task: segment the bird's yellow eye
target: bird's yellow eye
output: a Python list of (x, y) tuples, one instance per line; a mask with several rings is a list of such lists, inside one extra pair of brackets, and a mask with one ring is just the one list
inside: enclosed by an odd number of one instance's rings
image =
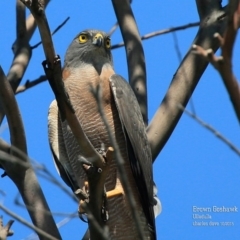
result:
[(111, 42), (110, 38), (107, 38), (105, 42), (106, 49), (107, 47), (109, 49), (111, 46)]
[(85, 34), (80, 34), (79, 39), (80, 43), (84, 43), (88, 40), (88, 36)]

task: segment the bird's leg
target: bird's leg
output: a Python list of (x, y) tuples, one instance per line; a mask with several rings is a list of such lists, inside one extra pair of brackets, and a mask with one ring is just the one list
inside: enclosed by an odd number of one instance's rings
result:
[(124, 193), (124, 191), (121, 185), (117, 185), (113, 190), (111, 190), (106, 193), (107, 197), (107, 198), (111, 198), (119, 195), (123, 195)]
[(78, 160), (82, 165), (85, 170), (86, 170), (90, 167), (93, 167), (92, 163), (86, 159), (86, 158), (81, 155), (78, 156)]
[[(115, 196), (122, 195), (124, 194), (124, 191), (121, 184), (119, 183), (117, 183), (114, 189), (107, 192), (106, 191), (106, 195), (107, 199)], [(109, 147), (104, 156), (104, 158), (106, 159), (106, 163), (108, 159), (109, 160), (113, 158), (113, 154), (114, 150), (112, 147)], [(104, 144), (102, 147), (103, 151), (104, 149)]]

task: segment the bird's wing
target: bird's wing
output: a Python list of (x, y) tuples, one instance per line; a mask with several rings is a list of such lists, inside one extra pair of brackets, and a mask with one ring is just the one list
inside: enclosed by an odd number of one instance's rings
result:
[(56, 100), (54, 100), (51, 104), (49, 108), (48, 119), (48, 132), (50, 147), (53, 155), (54, 161), (55, 166), (59, 174), (67, 185), (74, 191), (79, 188), (78, 187), (76, 181), (73, 174), (70, 173), (72, 173), (68, 158), (68, 154), (66, 150), (63, 134), (62, 129), (61, 120), (59, 114), (59, 112)]
[(153, 195), (153, 187), (152, 164), (152, 159), (150, 147), (148, 142), (144, 124), (141, 112), (136, 98), (129, 84), (119, 75), (115, 74), (110, 77), (110, 83), (114, 98), (120, 118), (121, 122), (124, 127), (127, 141), (129, 158), (131, 167), (141, 199), (143, 209), (150, 225), (151, 225), (155, 232), (155, 221), (153, 209), (154, 202)]

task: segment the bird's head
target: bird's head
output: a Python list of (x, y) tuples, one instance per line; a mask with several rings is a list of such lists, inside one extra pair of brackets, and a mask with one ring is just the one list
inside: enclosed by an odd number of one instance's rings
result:
[(74, 39), (70, 45), (67, 51), (65, 58), (65, 66), (76, 67), (82, 64), (89, 64), (87, 63), (94, 64), (98, 68), (102, 65), (107, 63), (112, 65), (111, 45), (111, 41), (109, 35), (102, 31), (96, 30), (85, 30), (78, 34)]

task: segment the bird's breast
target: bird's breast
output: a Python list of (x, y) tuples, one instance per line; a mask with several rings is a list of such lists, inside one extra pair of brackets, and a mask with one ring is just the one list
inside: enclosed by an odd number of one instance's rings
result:
[[(101, 95), (101, 103), (110, 129), (115, 137), (123, 155), (127, 156), (126, 150), (126, 146), (121, 124), (118, 113), (110, 86), (109, 77), (115, 72), (110, 66), (103, 67), (99, 76), (98, 72), (91, 66), (86, 66), (78, 69), (64, 69), (63, 74), (64, 84), (66, 88), (78, 119), (86, 135), (96, 150), (105, 150), (111, 145), (107, 131), (101, 115), (99, 112), (99, 103), (94, 95), (92, 90), (100, 86), (102, 94)], [(111, 167), (110, 173), (115, 175), (107, 179), (114, 179), (114, 181), (107, 181), (107, 188), (110, 189), (114, 188), (116, 177), (116, 167), (114, 163)]]

